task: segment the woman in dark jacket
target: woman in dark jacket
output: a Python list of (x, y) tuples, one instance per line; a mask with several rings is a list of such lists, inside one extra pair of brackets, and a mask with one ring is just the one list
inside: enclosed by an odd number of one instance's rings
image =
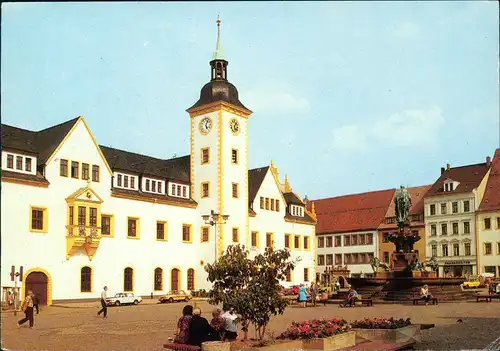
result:
[(220, 341), (220, 335), (215, 329), (210, 326), (209, 322), (205, 318), (201, 316), (201, 311), (198, 307), (193, 310), (193, 316), (190, 323), (189, 334), (189, 340), (187, 344), (200, 347), (203, 342), (210, 341)]

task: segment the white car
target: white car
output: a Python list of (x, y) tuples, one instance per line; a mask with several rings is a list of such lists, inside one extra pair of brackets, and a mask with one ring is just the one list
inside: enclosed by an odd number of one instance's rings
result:
[(142, 302), (142, 298), (140, 296), (136, 296), (132, 293), (116, 293), (114, 297), (108, 298), (106, 300), (107, 305), (110, 306), (118, 306), (123, 305), (132, 304), (136, 305)]

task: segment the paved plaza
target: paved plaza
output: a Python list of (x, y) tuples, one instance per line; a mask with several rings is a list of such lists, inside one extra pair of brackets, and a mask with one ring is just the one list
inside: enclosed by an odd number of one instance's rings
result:
[[(126, 306), (109, 309), (109, 318), (106, 320), (96, 315), (99, 307), (97, 302), (93, 304), (73, 305), (79, 308), (48, 307), (35, 319), (35, 329), (30, 330), (26, 324), (18, 330), (15, 325), (20, 316), (15, 317), (12, 313), (2, 313), (2, 347), (14, 350), (45, 350), (56, 351), (60, 350), (127, 351), (137, 350), (160, 351), (164, 342), (174, 333), (176, 322), (184, 304), (152, 304), (148, 302), (138, 306)], [(464, 302), (462, 303), (445, 303), (435, 306), (417, 306), (394, 304), (381, 304), (373, 307), (341, 308), (335, 305), (302, 308), (293, 306), (288, 308), (283, 316), (272, 318), (270, 329), (277, 334), (294, 320), (300, 320), (327, 317), (340, 317), (348, 320), (361, 319), (367, 317), (410, 317), (414, 323), (433, 323), (437, 326), (430, 330), (424, 331), (424, 342), (418, 345), (418, 349), (446, 350), (469, 349), (483, 349), (494, 342), (500, 335), (500, 302), (485, 303)], [(204, 301), (197, 301), (205, 317), (210, 318), (211, 305)], [(464, 323), (456, 322), (460, 318)], [(253, 337), (252, 329), (249, 337)]]

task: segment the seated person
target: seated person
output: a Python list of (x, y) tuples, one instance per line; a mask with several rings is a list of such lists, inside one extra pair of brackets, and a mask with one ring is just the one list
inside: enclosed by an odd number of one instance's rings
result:
[(352, 288), (349, 288), (349, 295), (348, 293), (347, 301), (351, 307), (355, 304), (356, 301), (359, 297), (357, 291)]
[(497, 283), (495, 289), (496, 294), (500, 294), (500, 283)]
[(193, 306), (187, 304), (183, 309), (183, 315), (179, 318), (177, 326), (177, 333), (174, 340), (174, 343), (181, 344), (186, 344), (189, 338), (189, 329), (192, 317), (193, 311)]
[(429, 300), (432, 299), (432, 296), (429, 291), (428, 286), (426, 283), (421, 289), (420, 292), (420, 299), (426, 300), (425, 301), (426, 305), (428, 305)]
[(200, 347), (203, 342), (210, 341), (219, 341), (220, 337), (219, 333), (213, 328), (210, 325), (206, 318), (202, 317), (200, 308), (195, 308), (193, 311), (193, 316), (190, 323), (189, 332), (189, 338), (187, 344)]
[(225, 321), (219, 308), (217, 308), (212, 311), (212, 317), (213, 317), (210, 323), (211, 327), (216, 330), (219, 334), (222, 341), (224, 339), (225, 329), (224, 330), (225, 325)]

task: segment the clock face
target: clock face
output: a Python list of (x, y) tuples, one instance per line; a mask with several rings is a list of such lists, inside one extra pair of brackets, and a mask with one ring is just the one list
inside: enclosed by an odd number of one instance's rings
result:
[(231, 119), (229, 125), (231, 130), (233, 134), (238, 134), (240, 130), (240, 126), (238, 120), (236, 119)]
[(212, 126), (212, 120), (208, 117), (204, 117), (200, 122), (199, 127), (200, 131), (204, 134), (206, 134), (211, 130)]

